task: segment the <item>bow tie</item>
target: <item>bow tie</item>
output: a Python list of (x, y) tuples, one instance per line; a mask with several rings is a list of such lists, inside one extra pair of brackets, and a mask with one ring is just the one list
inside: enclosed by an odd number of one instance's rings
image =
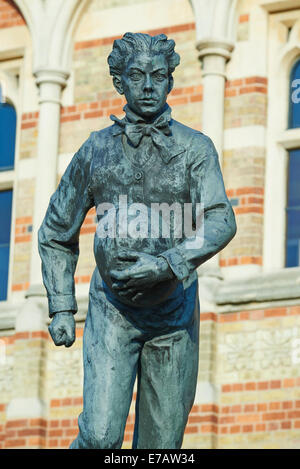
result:
[(146, 123), (143, 119), (132, 112), (127, 105), (123, 108), (127, 116), (123, 119), (119, 119), (113, 115), (109, 116), (119, 127), (119, 131), (115, 132), (116, 135), (124, 132), (128, 139), (135, 148), (138, 147), (142, 139), (145, 135), (150, 136), (154, 144), (158, 149), (161, 156), (166, 163), (174, 156), (175, 156), (185, 150), (179, 145), (177, 145), (172, 135), (169, 122), (171, 121), (171, 109), (167, 105), (167, 109), (155, 120), (151, 123)]

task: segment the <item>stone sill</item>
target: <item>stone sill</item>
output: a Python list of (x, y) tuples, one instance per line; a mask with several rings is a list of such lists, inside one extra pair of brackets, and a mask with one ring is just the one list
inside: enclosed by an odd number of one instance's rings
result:
[[(224, 281), (218, 280), (215, 296), (215, 305), (219, 314), (221, 314), (242, 309), (251, 309), (291, 304), (300, 304), (300, 267), (284, 269), (274, 273), (265, 273), (257, 275), (254, 277), (237, 280), (228, 280)], [(23, 303), (18, 303), (0, 302), (0, 331), (6, 331), (13, 330), (15, 326), (15, 318)], [(75, 317), (77, 323), (85, 322), (88, 306), (88, 293), (77, 296), (78, 311)], [(31, 296), (40, 296), (42, 289), (36, 289), (36, 291), (31, 291)]]
[(260, 6), (264, 8), (270, 13), (275, 13), (288, 10), (293, 9), (299, 8), (299, 0), (265, 0), (261, 1)]
[(252, 303), (275, 302), (285, 300), (300, 300), (300, 267), (295, 268), (283, 269), (274, 273), (265, 273), (257, 275), (253, 277), (240, 280), (229, 280), (221, 284), (216, 293), (216, 306), (229, 305), (242, 305)]
[(20, 304), (14, 304), (10, 303), (7, 301), (1, 301), (0, 304), (0, 331), (4, 331), (13, 330), (15, 326), (15, 319), (18, 311), (20, 307)]

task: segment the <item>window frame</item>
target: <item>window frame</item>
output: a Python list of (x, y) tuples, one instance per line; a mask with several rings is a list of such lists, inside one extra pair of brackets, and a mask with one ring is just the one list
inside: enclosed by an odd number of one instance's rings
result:
[(16, 207), (17, 172), (19, 157), (20, 133), (21, 129), (21, 119), (19, 99), (20, 91), (19, 83), (13, 78), (15, 74), (21, 75), (21, 60), (14, 60), (12, 61), (5, 61), (0, 64), (0, 84), (2, 91), (2, 102), (6, 102), (14, 107), (16, 112), (16, 126), (15, 149), (14, 169), (8, 170), (0, 171), (0, 191), (12, 190), (12, 215), (10, 239), (10, 247), (8, 273), (7, 299), (0, 301), (1, 306), (11, 303), (13, 294), (12, 289), (12, 277), (13, 273), (15, 229)]
[[(269, 15), (269, 24), (268, 71), (269, 88), (268, 92), (270, 97), (268, 105), (268, 116), (266, 140), (265, 202), (264, 225), (263, 272), (267, 273), (291, 268), (285, 267), (286, 259), (286, 217), (287, 195), (287, 182), (289, 150), (300, 148), (300, 128), (288, 129), (289, 122), (291, 82), (291, 75), (293, 67), (300, 58), (300, 48), (298, 37), (300, 29), (299, 10)], [(286, 31), (286, 43), (282, 41), (284, 27)], [(275, 35), (282, 40), (273, 41)], [(281, 34), (279, 37), (279, 29)]]

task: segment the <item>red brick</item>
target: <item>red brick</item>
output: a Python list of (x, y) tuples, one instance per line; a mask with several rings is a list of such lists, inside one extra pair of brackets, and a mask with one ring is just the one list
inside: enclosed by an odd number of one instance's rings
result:
[(65, 431), (65, 435), (68, 436), (77, 436), (78, 432), (78, 429), (66, 429)]
[(28, 423), (28, 420), (24, 419), (17, 420), (7, 421), (6, 426), (8, 428), (13, 428), (26, 427)]
[(272, 412), (268, 413), (264, 413), (262, 417), (264, 421), (267, 420), (281, 420), (285, 418), (285, 412)]
[(46, 430), (41, 428), (26, 428), (28, 429), (19, 430), (18, 432), (18, 436), (22, 437), (31, 436), (37, 436), (44, 437), (46, 434)]
[(245, 404), (244, 407), (244, 412), (254, 412), (255, 410), (255, 405), (253, 404)]
[(256, 390), (256, 383), (254, 382), (247, 382), (245, 385), (245, 389), (248, 391)]
[(237, 425), (235, 426), (230, 427), (230, 433), (232, 434), (236, 433), (240, 433), (241, 431), (241, 427)]
[(255, 427), (255, 431), (265, 431), (266, 429), (266, 425), (264, 424), (256, 424)]
[(53, 428), (59, 427), (59, 421), (50, 421), (50, 427)]
[(95, 118), (99, 118), (103, 116), (103, 111), (101, 110), (97, 110), (99, 111), (88, 112), (84, 114), (84, 118), (86, 119)]
[[(185, 433), (188, 434), (194, 433), (198, 433), (198, 427), (196, 426), (190, 426), (188, 425), (185, 430)], [(202, 430), (202, 427), (201, 428)]]
[(242, 410), (242, 406), (240, 405), (235, 405), (231, 407), (230, 411), (233, 413), (240, 413)]
[(67, 116), (61, 118), (61, 123), (65, 123), (66, 122), (80, 120), (81, 116), (80, 114), (76, 114)]
[(198, 95), (191, 96), (190, 98), (190, 102), (194, 103), (195, 102), (199, 102), (203, 100), (203, 96), (202, 94), (198, 94)]
[(300, 418), (300, 409), (299, 411), (297, 410), (293, 410), (295, 411), (291, 411), (287, 413), (288, 418), (291, 419), (296, 418)]
[[(201, 428), (201, 432), (204, 433), (217, 433), (217, 426), (213, 425), (202, 425)], [(194, 431), (190, 432), (187, 433), (197, 433)]]
[(26, 439), (13, 439), (11, 440), (9, 439), (5, 441), (5, 448), (21, 447), (25, 447), (26, 445)]
[(231, 392), (232, 390), (232, 385), (226, 384), (227, 385), (222, 385), (222, 392), (226, 393), (227, 392)]
[(51, 430), (49, 431), (49, 435), (50, 439), (52, 437), (59, 437), (63, 436), (63, 430), (61, 429), (53, 429), (55, 430)]
[(283, 382), (283, 387), (294, 387), (295, 385), (295, 379), (291, 378), (289, 379), (284, 379)]
[(281, 407), (281, 403), (279, 402), (271, 402), (269, 405), (269, 409), (272, 410), (279, 410)]
[(292, 425), (293, 424), (289, 421), (284, 421), (286, 422), (281, 422), (281, 428), (284, 429), (291, 429)]
[(71, 420), (65, 420), (67, 419), (61, 421), (61, 426), (64, 427), (70, 427), (71, 425)]
[(257, 404), (257, 410), (260, 412), (266, 411), (267, 409), (267, 404), (263, 403), (259, 403), (261, 404)]
[(257, 387), (258, 387), (258, 390), (265, 390), (269, 389), (269, 382), (259, 382)]
[(222, 424), (226, 424), (235, 423), (235, 416), (223, 416), (219, 418), (219, 422), (222, 426)]
[(61, 400), (61, 405), (64, 406), (68, 406), (72, 404), (72, 399), (70, 398), (65, 398)]
[(25, 122), (21, 124), (21, 129), (24, 130), (37, 127), (37, 122), (35, 121), (31, 121), (33, 122)]
[(271, 381), (270, 386), (271, 389), (276, 389), (281, 388), (281, 381), (279, 380), (273, 380), (275, 381)]
[(48, 444), (48, 445), (50, 448), (57, 447), (58, 447), (58, 440), (50, 440)]
[(212, 404), (203, 404), (201, 407), (201, 412), (218, 412), (218, 407), (216, 405)]
[(260, 421), (260, 414), (252, 414), (248, 413), (250, 414), (242, 414), (238, 416), (237, 417), (237, 422), (242, 423), (250, 423)]
[(246, 425), (242, 427), (242, 431), (245, 433), (248, 433), (253, 432), (253, 425)]
[(268, 431), (275, 431), (279, 429), (279, 424), (275, 422), (272, 422), (268, 424)]

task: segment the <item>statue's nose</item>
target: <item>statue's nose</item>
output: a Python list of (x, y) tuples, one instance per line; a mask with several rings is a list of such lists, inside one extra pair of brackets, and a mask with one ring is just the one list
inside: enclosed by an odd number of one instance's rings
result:
[(147, 91), (152, 91), (153, 88), (152, 81), (150, 74), (147, 74), (146, 77), (144, 85), (144, 90)]

